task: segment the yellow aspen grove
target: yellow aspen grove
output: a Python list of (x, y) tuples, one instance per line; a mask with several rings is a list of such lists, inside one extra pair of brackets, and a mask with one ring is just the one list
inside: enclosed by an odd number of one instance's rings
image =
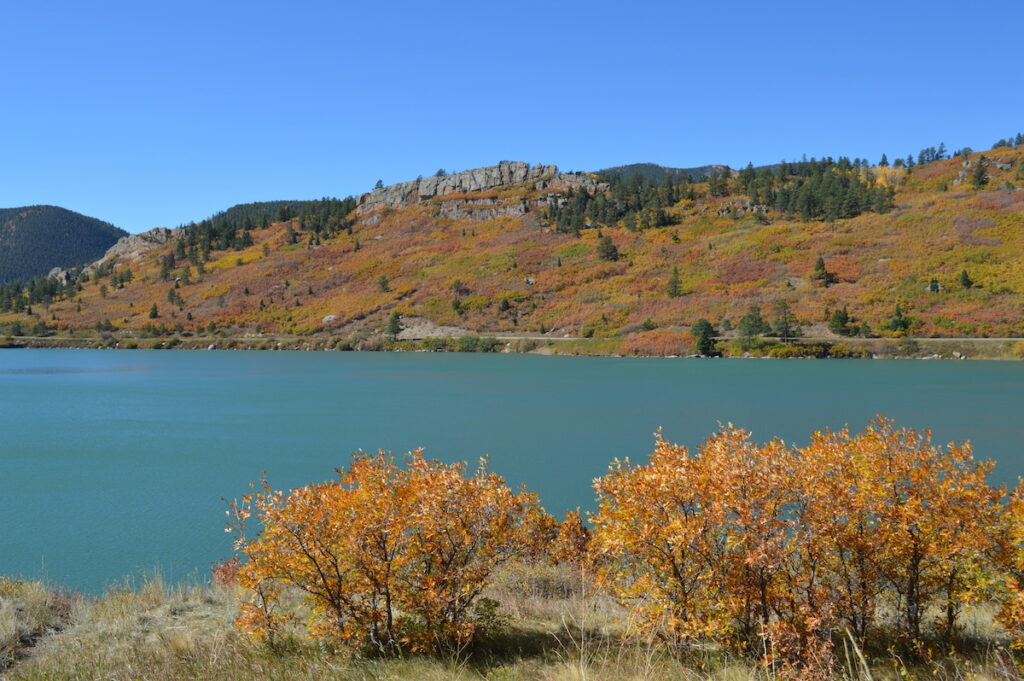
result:
[[(252, 594), (237, 622), (239, 627), (259, 637), (271, 637), (285, 616), (274, 611), (283, 589), (300, 590), (310, 613), (308, 625), (311, 636), (353, 648), (363, 647), (386, 653), (400, 650), (439, 650), (471, 641), (475, 628), (471, 607), (497, 566), (511, 558), (535, 551), (535, 528), (552, 524), (532, 493), (512, 493), (501, 477), (488, 471), (484, 462), (468, 476), (463, 465), (426, 460), (417, 449), (403, 467), (385, 453), (355, 455), (348, 468), (338, 471), (339, 479), (282, 493), (266, 487), (232, 505), (235, 520), (229, 528), (241, 532), (235, 546), (246, 560), (239, 569), (239, 583)], [(257, 517), (262, 531), (251, 541), (241, 531), (249, 517)]]

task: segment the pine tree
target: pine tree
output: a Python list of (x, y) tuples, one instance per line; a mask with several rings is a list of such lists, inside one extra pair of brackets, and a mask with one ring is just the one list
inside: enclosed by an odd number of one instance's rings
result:
[(692, 327), (691, 332), (695, 339), (697, 352), (703, 356), (710, 356), (714, 354), (714, 329), (708, 320), (702, 318)]
[(750, 306), (747, 312), (741, 319), (739, 323), (738, 330), (740, 337), (740, 342), (742, 350), (748, 350), (754, 345), (754, 341), (756, 337), (771, 330), (771, 327), (762, 318), (759, 306)]
[(989, 183), (989, 179), (987, 173), (987, 164), (988, 160), (985, 156), (981, 156), (977, 161), (974, 169), (971, 175), (972, 186), (976, 189), (980, 189)]
[(845, 306), (841, 309), (834, 311), (829, 321), (828, 326), (829, 330), (838, 335), (845, 336), (850, 334), (849, 324), (851, 320), (846, 307)]
[(681, 296), (682, 294), (680, 279), (680, 275), (678, 265), (673, 265), (668, 285), (668, 294), (670, 298), (675, 298)]
[(959, 281), (962, 288), (969, 289), (973, 287), (974, 283), (970, 277), (966, 269), (963, 269), (960, 274)]
[(822, 256), (819, 256), (816, 262), (810, 278), (811, 280), (820, 282), (826, 287), (837, 282), (837, 277), (826, 269), (825, 262)]
[(796, 325), (787, 303), (783, 301), (779, 301), (775, 306), (774, 311), (776, 318), (773, 327), (773, 332), (784, 343), (788, 342), (795, 337), (800, 335), (800, 330)]
[(619, 253), (610, 236), (604, 236), (599, 241), (597, 252), (599, 259), (607, 261), (617, 261), (619, 258)]
[(392, 341), (396, 340), (403, 329), (400, 313), (396, 310), (391, 313), (386, 330), (387, 337)]

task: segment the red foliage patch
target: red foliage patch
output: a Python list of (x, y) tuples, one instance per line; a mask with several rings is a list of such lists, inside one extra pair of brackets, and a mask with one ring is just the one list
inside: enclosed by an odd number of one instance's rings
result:
[(695, 342), (692, 334), (662, 329), (646, 332), (630, 334), (626, 337), (623, 347), (624, 354), (651, 356), (666, 356), (690, 354), (695, 351)]

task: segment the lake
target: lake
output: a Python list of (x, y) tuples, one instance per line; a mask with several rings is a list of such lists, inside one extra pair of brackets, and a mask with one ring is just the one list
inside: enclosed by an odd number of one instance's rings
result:
[(615, 458), (644, 459), (659, 425), (669, 440), (695, 446), (722, 422), (748, 427), (760, 441), (776, 435), (803, 445), (814, 428), (850, 426), (859, 430), (878, 412), (914, 428), (933, 428), (937, 442), (971, 439), (979, 457), (996, 459), (997, 482), (1012, 482), (1024, 472), (1024, 363), (908, 361), (631, 359), (474, 354), (179, 351), (0, 350), (0, 574), (43, 578), (74, 588), (92, 591), (158, 569), (166, 580), (205, 578), (212, 561), (230, 556), (231, 535), (224, 534), (224, 498), (239, 497), (266, 470), (274, 487), (285, 488), (330, 478), (354, 450), (384, 448), (400, 454), (421, 445), (432, 458), (473, 461), (489, 453), (492, 468), (515, 486), (527, 484), (553, 513), (592, 505), (591, 481)]

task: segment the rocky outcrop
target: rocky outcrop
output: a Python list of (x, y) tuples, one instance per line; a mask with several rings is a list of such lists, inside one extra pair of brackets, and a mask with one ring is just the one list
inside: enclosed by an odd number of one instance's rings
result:
[(71, 270), (58, 267), (54, 267), (48, 273), (47, 278), (55, 280), (61, 284), (67, 285), (72, 279), (72, 272)]
[(138, 261), (149, 251), (162, 245), (176, 241), (183, 236), (183, 229), (156, 228), (145, 232), (125, 236), (118, 240), (104, 255), (96, 264), (101, 264), (124, 258), (134, 261)]
[(450, 219), (456, 219), (487, 220), (499, 217), (520, 217), (526, 214), (530, 209), (529, 202), (521, 199), (499, 203), (496, 199), (469, 199), (445, 201), (440, 203), (436, 211), (437, 216)]
[(606, 189), (607, 185), (600, 183), (589, 175), (560, 173), (555, 165), (531, 166), (525, 162), (506, 162), (493, 166), (464, 171), (448, 175), (430, 177), (380, 188), (359, 197), (357, 209), (360, 214), (367, 214), (385, 207), (403, 207), (438, 199), (440, 204), (436, 215), (450, 218), (489, 219), (496, 217), (515, 217), (523, 215), (532, 208), (529, 201), (503, 200), (493, 197), (442, 200), (447, 196), (479, 192), (525, 184), (529, 190), (559, 194), (570, 190), (586, 189), (591, 192)]

